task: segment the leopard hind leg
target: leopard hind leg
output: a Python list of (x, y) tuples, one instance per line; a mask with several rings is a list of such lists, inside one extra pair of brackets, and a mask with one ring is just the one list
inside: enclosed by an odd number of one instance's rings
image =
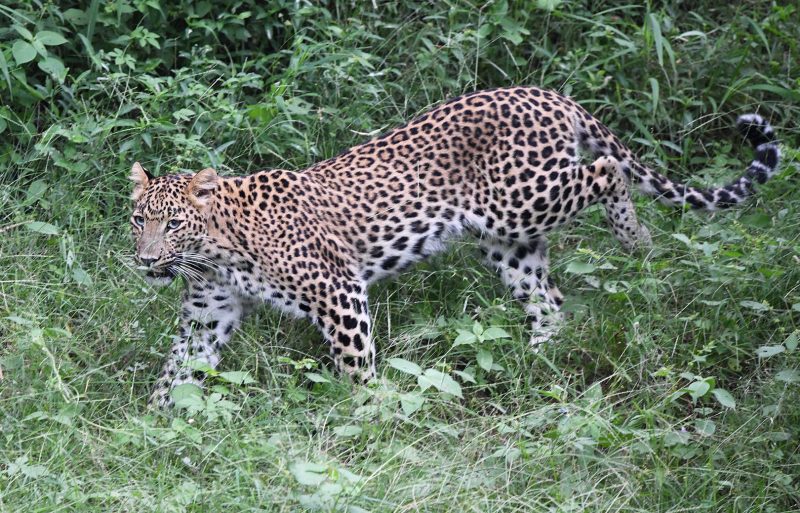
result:
[(522, 303), (531, 323), (532, 331), (530, 345), (536, 346), (549, 340), (557, 332), (564, 316), (558, 311), (563, 301), (563, 296), (549, 275), (549, 263), (546, 238), (541, 236), (524, 243), (511, 243), (494, 240), (482, 240), (480, 244), (488, 263), (497, 270), (502, 281), (511, 289), (513, 297)]
[(622, 171), (620, 161), (607, 155), (599, 158), (589, 165), (581, 167), (590, 193), (589, 204), (598, 203), (602, 204), (605, 210), (607, 220), (615, 237), (625, 249), (630, 251), (639, 248), (649, 248), (652, 243), (650, 234), (647, 228), (639, 223), (635, 211), (634, 205), (631, 199), (629, 186)]

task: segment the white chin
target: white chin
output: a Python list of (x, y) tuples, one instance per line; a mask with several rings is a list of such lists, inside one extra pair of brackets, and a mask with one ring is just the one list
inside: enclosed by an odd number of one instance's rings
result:
[(174, 277), (170, 275), (159, 275), (155, 276), (146, 274), (144, 276), (145, 281), (150, 285), (162, 287), (170, 284), (174, 281)]

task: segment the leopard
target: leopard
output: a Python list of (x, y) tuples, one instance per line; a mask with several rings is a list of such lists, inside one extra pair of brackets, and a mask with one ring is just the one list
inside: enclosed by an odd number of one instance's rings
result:
[(130, 219), (135, 243), (135, 259), (147, 282), (165, 286), (179, 278), (184, 283), (178, 332), (148, 402), (156, 407), (173, 407), (172, 388), (188, 382), (202, 386), (209, 370), (218, 368), (222, 351), (247, 315), (263, 303), (312, 322), (319, 330), (338, 374), (358, 384), (376, 379), (376, 348), (368, 301), (368, 287), (446, 249), (453, 240), (471, 237), (524, 311), (534, 348), (553, 337), (563, 322), (563, 295), (554, 282), (549, 266), (548, 235), (594, 204), (600, 204), (614, 236), (628, 251), (651, 248), (650, 231), (638, 221), (631, 195), (634, 189), (669, 206), (715, 212), (742, 203), (777, 172), (781, 153), (774, 129), (762, 115), (748, 113), (737, 118), (739, 133), (754, 149), (754, 158), (736, 180), (722, 186), (703, 188), (677, 182), (642, 163), (614, 133), (574, 100), (555, 91), (523, 86), (472, 92), (444, 102), (404, 124), (303, 170), (267, 169), (244, 176), (222, 176), (210, 167), (195, 173), (155, 176), (136, 161), (131, 169), (133, 211)]

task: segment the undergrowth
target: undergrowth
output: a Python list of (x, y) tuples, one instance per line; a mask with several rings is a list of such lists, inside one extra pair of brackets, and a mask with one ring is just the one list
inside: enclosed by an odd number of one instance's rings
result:
[[(0, 511), (642, 511), (800, 511), (799, 474), (800, 197), (797, 188), (800, 95), (798, 7), (785, 2), (647, 2), (639, 5), (613, 1), (365, 2), (130, 0), (82, 2), (25, 0), (0, 6), (0, 457)], [(268, 166), (300, 170), (404, 121), (447, 98), (478, 89), (515, 84), (537, 85), (568, 93), (614, 129), (646, 162), (692, 184), (726, 184), (752, 157), (731, 128), (736, 115), (757, 111), (775, 124), (785, 157), (779, 174), (743, 208), (711, 215), (671, 210), (639, 197), (636, 209), (655, 237), (650, 254), (627, 255), (614, 243), (595, 208), (553, 238), (552, 255), (557, 282), (568, 297), (569, 320), (554, 342), (536, 354), (529, 349), (524, 314), (466, 244), (371, 290), (379, 354), (379, 381), (368, 387), (354, 387), (330, 373), (315, 328), (264, 309), (240, 331), (204, 395), (186, 394), (172, 413), (149, 412), (144, 403), (176, 327), (178, 288), (153, 290), (136, 274), (131, 257), (127, 171), (137, 159), (158, 175), (214, 167), (224, 174), (248, 173)]]

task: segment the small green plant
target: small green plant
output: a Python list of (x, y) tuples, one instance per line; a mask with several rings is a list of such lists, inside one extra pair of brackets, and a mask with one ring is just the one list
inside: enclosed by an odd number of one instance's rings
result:
[(690, 382), (688, 385), (677, 390), (670, 395), (669, 401), (673, 402), (684, 396), (689, 396), (692, 402), (696, 403), (701, 399), (708, 397), (712, 397), (722, 406), (726, 408), (735, 409), (736, 403), (732, 395), (726, 390), (716, 386), (716, 379), (712, 377), (704, 377), (687, 372), (680, 374), (681, 378)]
[(472, 326), (471, 330), (459, 329), (457, 331), (458, 335), (453, 342), (453, 347), (464, 345), (472, 346), (476, 351), (476, 362), (480, 368), (487, 372), (504, 370), (502, 366), (494, 363), (494, 358), (492, 352), (493, 343), (498, 340), (511, 339), (511, 337), (503, 328), (492, 326), (484, 329), (481, 323), (475, 322)]
[[(446, 398), (450, 397), (463, 398), (461, 385), (446, 373), (433, 367), (425, 369), (410, 361), (400, 358), (392, 358), (386, 361), (392, 367), (402, 372), (416, 377), (417, 386), (416, 390), (398, 395), (404, 414), (411, 415), (422, 407), (426, 401), (425, 392), (429, 389), (435, 390)], [(462, 372), (460, 376), (469, 380), (471, 376)]]

